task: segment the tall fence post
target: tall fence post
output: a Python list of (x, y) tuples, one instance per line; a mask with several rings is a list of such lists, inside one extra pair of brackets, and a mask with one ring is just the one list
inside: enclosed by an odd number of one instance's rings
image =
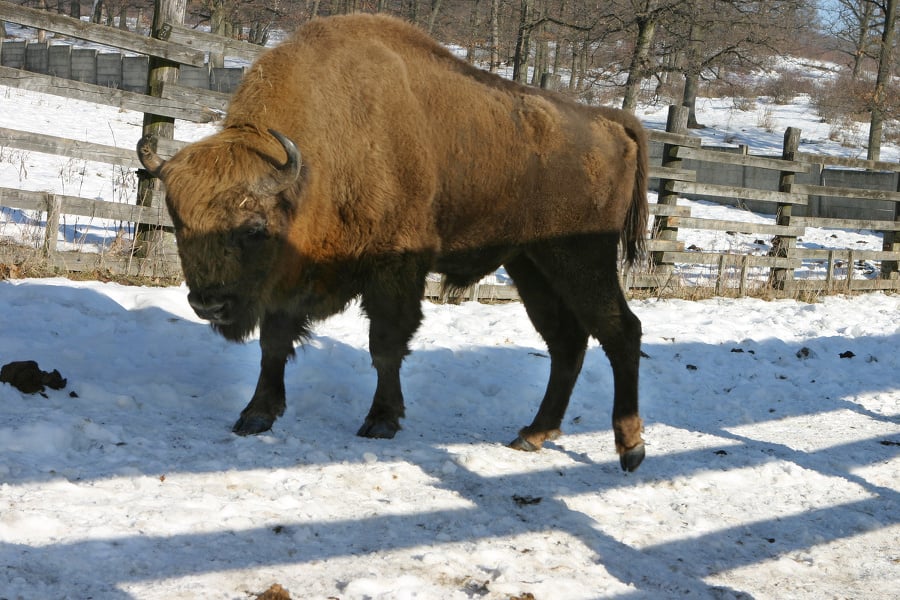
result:
[[(793, 162), (799, 149), (801, 134), (800, 128), (789, 127), (785, 132), (782, 159)], [(796, 246), (797, 238), (789, 236), (776, 236), (773, 240), (770, 255), (777, 257), (789, 257), (793, 252)], [(788, 288), (793, 280), (793, 269), (781, 267), (773, 267), (770, 276), (770, 283), (775, 289), (784, 290)], [(778, 203), (776, 211), (776, 225), (786, 226), (790, 225), (792, 214), (792, 203)], [(795, 175), (794, 171), (781, 171), (779, 181), (779, 192), (791, 193)]]
[[(681, 134), (686, 134), (689, 109), (683, 106), (670, 105), (668, 113), (666, 128), (666, 132)], [(670, 220), (668, 216), (657, 215), (650, 235), (654, 239), (672, 242), (677, 241), (678, 229)], [(673, 182), (666, 179), (660, 179), (658, 191), (658, 205), (676, 206), (679, 195), (673, 189)], [(666, 143), (663, 148), (662, 167), (681, 168), (682, 161), (677, 154), (677, 145)], [(659, 275), (668, 275), (674, 270), (674, 264), (663, 263), (663, 251), (653, 251), (651, 255), (651, 262), (654, 272)]]
[[(883, 260), (881, 264), (881, 279), (896, 279), (900, 278), (900, 261), (894, 260)], [(883, 234), (883, 251), (896, 253), (900, 251), (900, 231), (890, 231)], [(900, 201), (894, 202), (894, 218), (895, 222), (900, 223)], [(897, 176), (898, 181), (897, 186), (897, 191), (900, 192), (900, 171), (898, 171)]]
[[(135, 240), (135, 254), (145, 258), (159, 258), (164, 265), (168, 258), (176, 253), (174, 235), (159, 228), (139, 224)], [(186, 9), (186, 0), (155, 0), (151, 36), (158, 39), (167, 39), (166, 23), (183, 23)], [(153, 57), (149, 63), (148, 88), (150, 96), (161, 96), (163, 84), (176, 83), (178, 75), (178, 65), (169, 61)], [(138, 176), (138, 204), (150, 207), (154, 205), (154, 199), (162, 197), (162, 183), (145, 171), (140, 169)], [(145, 113), (143, 123), (143, 135), (154, 134), (160, 139), (174, 139), (174, 118)]]

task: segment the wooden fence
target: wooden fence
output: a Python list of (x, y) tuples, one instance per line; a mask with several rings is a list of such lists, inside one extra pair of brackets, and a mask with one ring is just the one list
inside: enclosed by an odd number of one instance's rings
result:
[[(793, 175), (809, 170), (811, 165), (827, 165), (900, 173), (899, 164), (834, 158), (799, 152), (799, 130), (788, 129), (782, 158), (768, 158), (703, 149), (698, 138), (687, 134), (685, 112), (679, 107), (672, 107), (666, 131), (649, 131), (652, 142), (663, 145), (662, 161), (651, 166), (651, 178), (658, 182), (659, 202), (652, 204), (651, 263), (628, 274), (623, 281), (626, 287), (677, 293), (686, 283), (682, 274), (686, 268), (705, 269), (711, 274), (701, 283), (710, 293), (744, 295), (763, 287), (775, 295), (795, 295), (805, 291), (900, 290), (897, 267), (900, 256), (900, 191), (883, 191), (796, 184)], [(46, 215), (44, 242), (39, 249), (0, 245), (0, 262), (8, 264), (37, 259), (66, 271), (106, 270), (119, 274), (177, 278), (181, 272), (174, 252), (149, 259), (109, 252), (91, 253), (58, 251), (56, 245), (61, 214), (131, 222), (162, 228), (172, 227), (160, 193), (141, 205), (116, 203), (55, 193), (0, 188), (0, 206), (39, 212)], [(163, 30), (165, 39), (155, 39), (26, 8), (0, 1), (0, 19), (177, 63), (181, 67), (206, 68), (208, 52), (252, 61), (261, 50), (258, 46), (205, 34), (170, 23)], [(201, 124), (219, 119), (227, 106), (228, 94), (164, 83), (151, 95), (75, 81), (9, 67), (0, 67), (0, 85), (18, 87)], [(140, 168), (134, 150), (0, 128), (0, 146), (113, 164), (128, 169)], [(824, 195), (893, 203), (893, 219), (826, 219), (792, 214), (794, 207), (807, 205), (810, 198)], [(777, 219), (770, 224), (697, 218), (678, 198), (685, 196), (760, 202), (770, 206)], [(772, 240), (771, 251), (763, 254), (692, 251), (679, 238), (679, 228), (747, 233)], [(798, 247), (797, 240), (811, 227), (873, 230), (883, 235), (882, 251), (862, 251), (849, 248), (821, 250)], [(697, 175), (704, 167), (715, 169), (717, 165), (738, 165), (770, 170), (778, 191), (703, 183)], [(466, 297), (497, 300), (516, 299), (515, 288), (503, 285), (478, 285)], [(851, 265), (858, 260), (879, 261), (881, 266), (877, 278), (854, 279), (852, 267), (840, 272), (837, 265)], [(822, 279), (796, 279), (793, 273), (806, 261), (819, 261), (828, 266)], [(159, 154), (171, 157), (181, 144), (161, 139)], [(428, 295), (438, 295), (439, 282), (429, 282)], [(699, 167), (687, 169), (683, 163), (690, 158)]]
[[(36, 260), (64, 271), (108, 271), (116, 274), (139, 275), (170, 279), (181, 277), (177, 255), (171, 251), (143, 259), (130, 253), (57, 251), (57, 238), (62, 215), (126, 222), (144, 227), (171, 228), (171, 222), (165, 208), (163, 195), (155, 194), (144, 204), (112, 202), (57, 193), (0, 188), (0, 206), (46, 214), (43, 241), (39, 249), (5, 244), (0, 247), (0, 262), (9, 264)], [(177, 64), (185, 74), (184, 80), (195, 80), (196, 72), (209, 72), (207, 52), (227, 52), (250, 61), (263, 50), (257, 46), (195, 32), (174, 23), (161, 28), (164, 39), (156, 39), (0, 1), (0, 20), (118, 49), (144, 57), (162, 59)], [(146, 84), (140, 91), (114, 88), (9, 66), (0, 66), (0, 85), (26, 89), (152, 115), (198, 123), (214, 122), (223, 116), (229, 98), (228, 94), (176, 84), (161, 85), (150, 94), (146, 93)], [(43, 134), (0, 128), (0, 146), (115, 165), (130, 170), (138, 170), (140, 166), (133, 148), (120, 148)], [(160, 140), (159, 153), (168, 158), (182, 145), (174, 140)], [(97, 122), (98, 128), (107, 126)]]
[[(649, 268), (630, 274), (626, 282), (627, 287), (651, 288), (661, 292), (683, 284), (676, 268), (680, 265), (705, 265), (714, 273), (709, 284), (717, 295), (729, 293), (744, 295), (754, 288), (766, 287), (779, 295), (795, 296), (802, 292), (826, 292), (864, 290), (900, 290), (897, 265), (900, 258), (900, 182), (893, 191), (815, 185), (794, 183), (796, 174), (808, 172), (815, 164), (900, 174), (900, 163), (843, 158), (799, 152), (800, 129), (790, 128), (785, 133), (783, 153), (780, 158), (760, 157), (701, 148), (698, 138), (686, 135), (687, 113), (683, 107), (670, 107), (666, 133), (651, 131), (651, 138), (664, 142), (661, 165), (650, 173), (659, 177), (657, 204), (650, 207), (654, 218), (650, 243), (652, 254)], [(692, 217), (690, 208), (676, 203), (683, 196), (756, 202), (770, 205), (776, 218), (772, 224), (707, 219)], [(771, 240), (771, 248), (764, 254), (710, 252), (686, 250), (678, 237), (679, 228), (750, 234)], [(697, 171), (682, 168), (685, 158), (715, 166), (736, 165), (771, 171), (778, 191), (697, 182)], [(846, 198), (892, 205), (889, 218), (851, 219), (793, 215), (793, 208), (807, 205), (813, 197)], [(798, 241), (809, 228), (868, 230), (882, 235), (882, 249), (864, 251), (852, 248), (818, 249), (798, 247)], [(880, 269), (876, 277), (865, 279), (853, 278), (855, 261), (879, 261)], [(822, 279), (796, 279), (794, 273), (806, 262), (823, 264), (825, 275)], [(766, 274), (754, 283), (749, 276), (752, 270)], [(843, 278), (836, 275), (839, 264), (844, 269)]]

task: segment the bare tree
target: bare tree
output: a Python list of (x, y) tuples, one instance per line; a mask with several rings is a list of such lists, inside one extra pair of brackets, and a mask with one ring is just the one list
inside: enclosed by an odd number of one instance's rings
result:
[(858, 79), (862, 71), (863, 64), (866, 59), (876, 60), (880, 42), (876, 25), (876, 18), (877, 5), (874, 0), (835, 0), (833, 7), (827, 8), (826, 12), (830, 17), (830, 25), (828, 31), (838, 43), (838, 50), (850, 56), (851, 75), (854, 80)]
[(881, 147), (887, 100), (886, 90), (893, 66), (893, 46), (895, 42), (895, 27), (897, 8), (897, 0), (886, 0), (883, 4), (879, 4), (879, 8), (882, 12), (883, 23), (880, 47), (878, 54), (878, 67), (875, 86), (871, 104), (871, 117), (867, 156), (868, 160), (879, 160)]
[(442, 0), (432, 0), (431, 14), (430, 14), (428, 22), (427, 30), (429, 34), (433, 34), (437, 17), (439, 13), (441, 8)]
[[(636, 30), (634, 47), (628, 69), (622, 108), (631, 112), (635, 110), (643, 81), (655, 71), (651, 49), (654, 42), (658, 25), (664, 13), (669, 11), (674, 6), (664, 0), (632, 0), (633, 18), (631, 22)], [(677, 0), (676, 5), (682, 1)]]
[(499, 33), (500, 29), (499, 0), (491, 0), (490, 27), (490, 62), (489, 71), (496, 72), (499, 67), (500, 36)]
[(514, 57), (513, 60), (513, 79), (521, 83), (525, 83), (527, 79), (527, 67), (530, 48), (530, 37), (534, 19), (532, 14), (534, 5), (534, 0), (521, 0), (521, 4)]
[(701, 80), (706, 77), (719, 77), (728, 72), (728, 67), (761, 67), (771, 56), (785, 54), (788, 49), (788, 42), (809, 20), (800, 16), (807, 16), (808, 0), (686, 0), (665, 15), (661, 22), (666, 40), (664, 48), (670, 59), (660, 69), (675, 69), (683, 75), (684, 81), (681, 104), (689, 109), (688, 126), (694, 128), (703, 127), (696, 120), (696, 101)]
[(642, 86), (645, 80), (658, 73), (658, 57), (654, 47), (657, 42), (656, 37), (664, 21), (672, 16), (683, 5), (693, 0), (619, 0), (614, 6), (616, 11), (609, 17), (610, 25), (619, 31), (628, 32), (632, 40), (632, 49), (625, 72), (627, 73), (622, 108), (633, 112), (636, 107)]

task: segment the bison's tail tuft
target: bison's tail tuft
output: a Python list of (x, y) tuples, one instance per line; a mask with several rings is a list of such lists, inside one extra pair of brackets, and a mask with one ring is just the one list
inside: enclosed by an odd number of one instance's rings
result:
[(648, 142), (646, 134), (636, 118), (634, 123), (625, 127), (627, 132), (637, 145), (637, 162), (632, 196), (621, 235), (625, 261), (628, 266), (633, 265), (644, 257), (646, 247), (647, 227), (649, 212), (647, 197), (648, 179)]

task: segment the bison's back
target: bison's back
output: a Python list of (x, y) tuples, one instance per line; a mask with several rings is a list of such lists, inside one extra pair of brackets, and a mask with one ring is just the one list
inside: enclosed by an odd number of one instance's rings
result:
[[(308, 186), (303, 190), (306, 210), (319, 216), (304, 222), (327, 220), (330, 225), (314, 229), (334, 235), (333, 228), (342, 226), (333, 209), (352, 206), (354, 225), (343, 230), (342, 248), (355, 244), (358, 248), (466, 250), (490, 243), (514, 243), (573, 232), (621, 231), (634, 179), (636, 144), (623, 125), (607, 118), (606, 114), (543, 91), (514, 83), (468, 65), (414, 26), (389, 17), (357, 14), (311, 21), (280, 46), (264, 54), (250, 70), (232, 102), (225, 127), (252, 124), (264, 131), (270, 127), (281, 130), (298, 144), (309, 171)], [(309, 224), (301, 237), (313, 246), (322, 242)]]

